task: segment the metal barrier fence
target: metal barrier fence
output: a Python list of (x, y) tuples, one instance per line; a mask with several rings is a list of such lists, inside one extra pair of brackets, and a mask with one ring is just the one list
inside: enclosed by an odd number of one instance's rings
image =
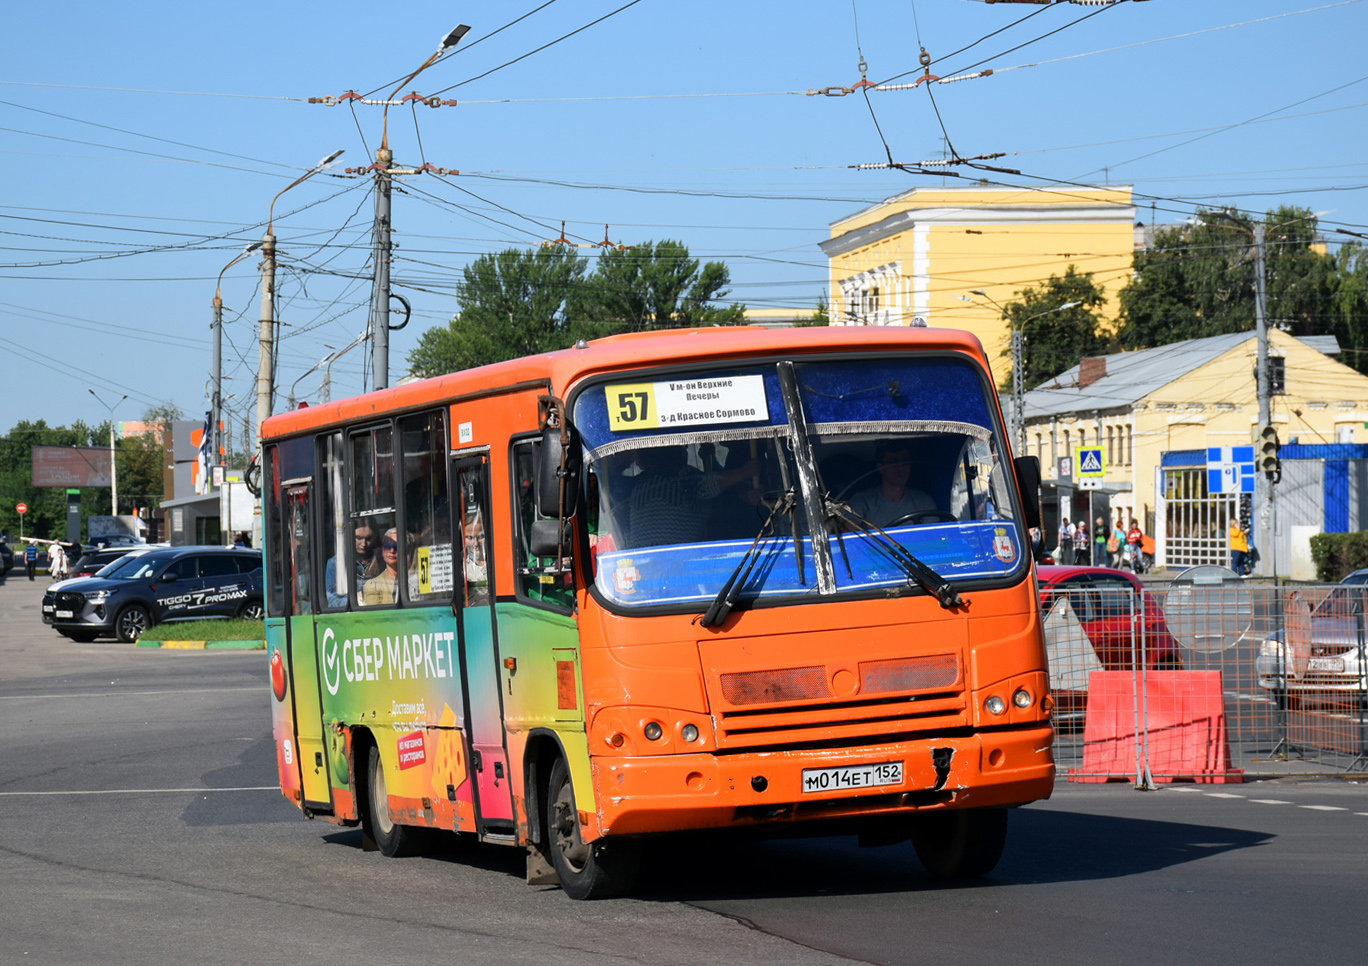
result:
[(1140, 592), (1113, 573), (1102, 571), (1041, 593), (1055, 707), (1055, 756), (1060, 775), (1076, 781), (1130, 780), (1141, 786), (1178, 779), (1205, 782), (1240, 781), (1243, 776), (1338, 775), (1368, 770), (1368, 660), (1365, 653), (1364, 585), (1285, 585), (1249, 580), (1148, 585)]

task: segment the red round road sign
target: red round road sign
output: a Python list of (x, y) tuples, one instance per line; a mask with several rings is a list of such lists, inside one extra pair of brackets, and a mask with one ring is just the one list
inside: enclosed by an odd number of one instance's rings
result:
[(21, 515), (26, 513), (28, 508), (26, 504), (22, 503), (18, 503), (16, 507), (16, 511)]

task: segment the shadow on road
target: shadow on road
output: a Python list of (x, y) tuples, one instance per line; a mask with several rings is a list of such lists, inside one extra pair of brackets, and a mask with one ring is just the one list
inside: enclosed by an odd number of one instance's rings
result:
[(1023, 809), (1012, 812), (1007, 848), (1001, 863), (989, 877), (960, 884), (932, 880), (922, 869), (909, 843), (862, 850), (853, 837), (776, 840), (705, 834), (653, 843), (644, 861), (637, 896), (658, 901), (698, 901), (735, 898), (772, 898), (817, 895), (853, 895), (958, 888), (979, 889), (1012, 884), (1086, 881), (1124, 877), (1170, 867), (1222, 852), (1258, 846), (1273, 839), (1271, 834), (1222, 827), (1130, 819), (1069, 812)]

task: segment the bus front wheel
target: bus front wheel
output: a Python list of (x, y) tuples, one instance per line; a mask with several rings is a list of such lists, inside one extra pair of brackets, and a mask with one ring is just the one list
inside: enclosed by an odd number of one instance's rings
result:
[(945, 810), (918, 817), (913, 827), (912, 842), (918, 858), (931, 876), (938, 879), (968, 878), (986, 875), (998, 864), (1005, 846), (1008, 818), (1007, 809), (995, 808)]
[(571, 898), (581, 900), (618, 897), (627, 894), (634, 884), (639, 864), (639, 844), (634, 841), (600, 839), (586, 844), (582, 838), (569, 770), (564, 759), (557, 758), (552, 768), (548, 785), (547, 836), (552, 862), (563, 890)]
[(383, 764), (377, 747), (371, 744), (368, 751), (367, 786), (367, 807), (364, 820), (371, 837), (382, 854), (390, 858), (414, 855), (419, 849), (419, 830), (393, 822), (390, 814)]

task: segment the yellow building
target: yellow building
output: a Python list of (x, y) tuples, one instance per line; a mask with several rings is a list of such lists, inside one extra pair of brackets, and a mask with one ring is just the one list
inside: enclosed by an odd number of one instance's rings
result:
[[(1088, 359), (1024, 396), (1025, 454), (1040, 456), (1044, 479), (1060, 485), (1060, 458), (1073, 456), (1080, 445), (1102, 448), (1106, 469), (1095, 491), (1109, 502), (1111, 518), (1138, 519), (1147, 533), (1162, 537), (1158, 563), (1181, 566), (1197, 562), (1221, 562), (1224, 557), (1224, 526), (1231, 513), (1239, 513), (1238, 496), (1214, 501), (1206, 490), (1206, 465), (1163, 468), (1163, 455), (1222, 447), (1257, 445), (1258, 411), (1255, 377), (1257, 346), (1254, 332), (1245, 332), (1184, 341), (1160, 347)], [(1333, 336), (1299, 339), (1275, 329), (1269, 333), (1271, 416), (1282, 444), (1368, 443), (1368, 377), (1332, 358), (1340, 350)], [(1073, 519), (1096, 517), (1084, 506), (1071, 513)], [(1074, 506), (1088, 499), (1089, 491), (1077, 491)]]
[(1118, 293), (1129, 277), (1135, 243), (1135, 212), (1129, 186), (1046, 190), (969, 186), (913, 189), (830, 224), (830, 238), (819, 245), (829, 260), (831, 325), (901, 325), (924, 324), (965, 329), (979, 337), (991, 359), (996, 359), (1010, 338), (999, 307), (1052, 275), (1063, 275), (1070, 264), (1087, 273), (1107, 292), (1106, 320), (1115, 321)]

